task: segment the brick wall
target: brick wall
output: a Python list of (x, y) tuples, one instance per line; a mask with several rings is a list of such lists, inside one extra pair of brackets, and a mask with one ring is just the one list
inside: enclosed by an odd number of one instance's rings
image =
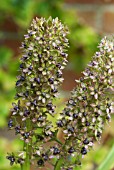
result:
[(23, 35), (24, 33), (22, 34), (21, 32), (23, 31), (19, 28), (18, 24), (17, 26), (16, 24), (10, 16), (9, 16), (5, 18), (6, 19), (2, 21), (4, 22), (0, 22), (0, 46), (5, 45), (7, 47), (11, 48), (13, 50), (15, 58), (18, 54), (19, 56), (20, 51), (19, 48), (21, 45), (21, 40), (23, 39)]
[(81, 18), (82, 22), (83, 22), (91, 26), (100, 33), (114, 33), (114, 0), (66, 0), (66, 2), (65, 7), (73, 9), (77, 11), (77, 15)]

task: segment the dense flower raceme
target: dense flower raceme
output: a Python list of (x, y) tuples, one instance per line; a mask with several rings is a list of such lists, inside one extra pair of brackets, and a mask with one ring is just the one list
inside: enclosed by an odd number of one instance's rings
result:
[[(113, 105), (114, 103), (114, 98), (110, 97), (113, 96), (107, 92), (113, 93), (114, 89), (114, 40), (109, 40), (105, 37), (99, 45), (99, 52), (96, 52), (88, 66), (83, 73), (83, 77), (78, 80), (78, 84), (77, 88), (72, 91), (72, 94), (65, 107), (62, 113), (60, 118), (57, 123), (58, 127), (63, 128), (63, 132), (65, 137), (65, 145), (62, 160), (64, 156), (63, 165), (67, 170), (68, 167), (72, 169), (76, 166), (81, 164), (81, 159), (91, 148), (95, 139), (99, 140), (101, 136), (105, 121), (106, 122), (111, 120), (110, 114), (114, 111)], [(68, 161), (64, 164), (65, 159), (69, 160)]]
[[(24, 150), (16, 154), (10, 154), (6, 157), (10, 160), (10, 164), (18, 163), (22, 165), (25, 163), (27, 155), (29, 155), (29, 160), (33, 164), (37, 163), (37, 167), (47, 166), (47, 163), (53, 165), (55, 170), (71, 170), (75, 167), (81, 164), (81, 159), (91, 148), (95, 139), (99, 140), (101, 136), (104, 124), (106, 121), (110, 121), (110, 115), (113, 109), (113, 98), (109, 96), (109, 91), (113, 91), (114, 85), (114, 41), (106, 38), (102, 39), (99, 48), (100, 50), (95, 55), (85, 71), (83, 73), (83, 77), (79, 79), (77, 88), (73, 90), (70, 98), (55, 125), (54, 128), (52, 122), (48, 120), (48, 115), (55, 116), (55, 107), (53, 104), (53, 98), (57, 98), (58, 86), (63, 82), (62, 72), (67, 62), (67, 53), (68, 41), (66, 37), (68, 33), (68, 29), (62, 25), (58, 19), (53, 19), (49, 18), (47, 21), (43, 18), (40, 19), (36, 18), (32, 23), (27, 35), (25, 35), (25, 40), (22, 46), (23, 57), (21, 59), (20, 70), (20, 74), (16, 83), (17, 94), (16, 95), (17, 103), (13, 103), (13, 107), (11, 110), (12, 114), (8, 124), (9, 129), (14, 129), (16, 134), (20, 134), (21, 139), (25, 142)], [(64, 142), (61, 142), (58, 138), (58, 134), (61, 130), (62, 129), (64, 137)]]
[[(54, 137), (55, 133), (54, 133), (52, 122), (47, 119), (48, 115), (54, 116), (55, 112), (55, 107), (52, 103), (53, 98), (57, 97), (59, 85), (63, 82), (62, 71), (67, 63), (67, 58), (68, 54), (66, 53), (68, 46), (68, 40), (65, 36), (68, 34), (68, 30), (57, 18), (53, 19), (50, 17), (47, 21), (43, 18), (39, 19), (37, 18), (33, 20), (30, 28), (25, 36), (25, 39), (21, 46), (22, 52), (22, 56), (20, 66), (20, 73), (18, 77), (17, 76), (16, 89), (17, 93), (16, 94), (17, 103), (13, 103), (13, 107), (11, 110), (11, 118), (8, 123), (9, 129), (14, 129), (16, 134), (20, 134), (22, 141), (23, 139), (26, 144), (27, 142), (32, 149), (32, 153), (29, 159), (34, 160), (36, 157), (38, 161), (38, 166), (41, 166), (48, 159), (48, 155), (52, 153), (56, 155), (58, 152), (56, 148), (51, 148), (53, 149), (47, 154), (41, 145), (47, 142)], [(19, 163), (23, 163), (24, 156), (24, 152), (22, 150), (21, 156), (22, 157), (9, 154), (7, 158), (11, 161), (11, 166), (14, 162)], [(23, 159), (19, 161), (21, 157)], [(26, 146), (24, 149), (26, 150)]]

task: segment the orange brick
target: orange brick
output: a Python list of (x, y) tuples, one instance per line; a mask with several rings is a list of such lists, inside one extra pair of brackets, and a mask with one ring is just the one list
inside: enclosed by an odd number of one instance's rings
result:
[(5, 39), (2, 44), (3, 45), (7, 46), (7, 47), (12, 49), (14, 53), (14, 55), (15, 57), (19, 55), (21, 51), (20, 52), (19, 46), (20, 48), (21, 44), (20, 40), (6, 39)]
[(103, 17), (103, 31), (109, 33), (114, 33), (114, 12), (106, 12)]
[(8, 32), (6, 31), (11, 32), (18, 32), (19, 28), (17, 24), (15, 23), (11, 17), (6, 17), (8, 18), (5, 18), (4, 22), (0, 23), (0, 29), (3, 31), (5, 31)]
[(95, 16), (96, 16), (95, 12), (91, 11), (84, 12), (80, 11), (77, 11), (77, 13), (79, 17), (84, 23), (89, 25), (93, 27), (95, 27)]
[(71, 91), (76, 85), (76, 84), (75, 80), (80, 78), (82, 76), (81, 73), (77, 73), (71, 70), (67, 70), (63, 71), (63, 73), (64, 81), (62, 85), (62, 89), (66, 91)]

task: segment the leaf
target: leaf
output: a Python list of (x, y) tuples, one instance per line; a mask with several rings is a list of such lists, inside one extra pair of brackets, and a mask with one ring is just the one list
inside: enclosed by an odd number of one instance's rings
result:
[(113, 165), (114, 167), (114, 144), (106, 158), (104, 160), (98, 168), (97, 170), (109, 170)]
[(60, 159), (56, 162), (55, 169), (56, 170), (60, 170), (63, 163), (64, 163), (62, 158)]

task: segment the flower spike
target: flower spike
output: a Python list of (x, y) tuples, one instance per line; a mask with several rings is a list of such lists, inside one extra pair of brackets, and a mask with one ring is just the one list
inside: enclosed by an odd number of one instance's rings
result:
[[(55, 109), (56, 105), (53, 105), (53, 99), (57, 97), (59, 87), (63, 81), (62, 72), (67, 63), (67, 48), (69, 47), (68, 40), (66, 37), (69, 32), (67, 28), (60, 22), (58, 18), (53, 19), (50, 17), (47, 21), (45, 18), (37, 19), (39, 18), (33, 19), (31, 26), (26, 35), (21, 47), (22, 53), (19, 74), (17, 77), (16, 88), (16, 94), (15, 98), (18, 102), (12, 103), (11, 116), (8, 123), (8, 129), (14, 129), (16, 135), (20, 135), (20, 139), (23, 140), (24, 145), (23, 150), (18, 153), (8, 154), (7, 158), (10, 162), (10, 165), (17, 163), (21, 165), (21, 170), (30, 170), (30, 165), (32, 164), (38, 167), (45, 167), (49, 164), (53, 166), (55, 170), (72, 170), (77, 166), (81, 165), (82, 159), (90, 150), (93, 146), (94, 140), (100, 140), (105, 122), (109, 122), (111, 119), (111, 115), (114, 110), (114, 102), (113, 98), (114, 94), (114, 39), (103, 38), (99, 46), (99, 51), (93, 56), (92, 60), (88, 65), (88, 66), (83, 73), (83, 77), (77, 80), (78, 85), (71, 93), (71, 95), (57, 121), (55, 126), (49, 119), (50, 114), (53, 118), (56, 114)], [(58, 133), (62, 130), (64, 138), (64, 141), (60, 141)]]

